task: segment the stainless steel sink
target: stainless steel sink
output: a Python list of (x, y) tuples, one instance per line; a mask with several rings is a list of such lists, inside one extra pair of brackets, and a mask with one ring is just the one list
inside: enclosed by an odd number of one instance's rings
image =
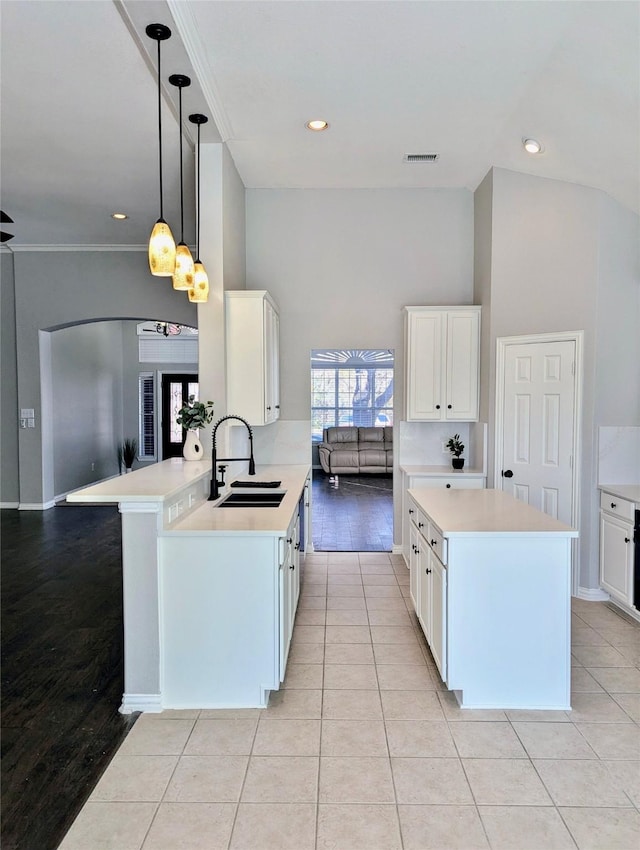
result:
[(234, 492), (230, 494), (219, 503), (216, 507), (225, 508), (273, 508), (279, 506), (286, 492), (263, 492), (244, 492), (240, 493)]

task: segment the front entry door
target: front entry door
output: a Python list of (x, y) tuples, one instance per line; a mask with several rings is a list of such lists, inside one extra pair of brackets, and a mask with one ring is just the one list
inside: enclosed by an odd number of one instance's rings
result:
[(178, 412), (192, 394), (198, 399), (199, 386), (197, 374), (162, 374), (162, 455), (163, 459), (182, 456), (185, 435), (186, 433), (180, 424), (176, 422)]
[(497, 473), (502, 475), (502, 488), (507, 492), (567, 524), (572, 524), (573, 496), (574, 409), (576, 402), (575, 378), (576, 342), (572, 340), (526, 343), (510, 343), (505, 346), (502, 418), (502, 458)]

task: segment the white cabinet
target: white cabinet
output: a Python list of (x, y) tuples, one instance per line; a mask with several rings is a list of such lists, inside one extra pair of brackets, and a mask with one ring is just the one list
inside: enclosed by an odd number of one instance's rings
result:
[(406, 472), (402, 469), (402, 550), (406, 563), (410, 565), (411, 550), (410, 545), (410, 528), (411, 508), (407, 491), (411, 489), (426, 487), (431, 488), (454, 489), (483, 489), (486, 484), (485, 476), (479, 473), (456, 472), (449, 475), (437, 475), (432, 472), (422, 474), (415, 472)]
[(279, 309), (267, 291), (261, 290), (229, 291), (225, 294), (226, 371), (227, 407), (228, 413), (243, 417), (252, 425), (264, 425), (278, 420), (280, 411), (279, 388)]
[(410, 590), (417, 616), (430, 648), (434, 660), (443, 680), (446, 681), (447, 671), (447, 575), (446, 568), (437, 554), (445, 549), (444, 540), (439, 531), (432, 526), (427, 518), (411, 500), (410, 529), (411, 543), (410, 566)]
[(600, 579), (602, 587), (618, 601), (630, 607), (633, 607), (633, 521), (636, 504), (606, 491), (602, 491), (600, 501)]
[(479, 412), (479, 356), (481, 307), (477, 306), (459, 307), (412, 307), (405, 307), (405, 416), (408, 421), (477, 421)]

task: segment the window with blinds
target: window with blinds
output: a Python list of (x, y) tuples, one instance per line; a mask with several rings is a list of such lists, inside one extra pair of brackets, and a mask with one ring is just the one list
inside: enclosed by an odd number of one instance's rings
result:
[(139, 373), (139, 380), (139, 460), (156, 460), (155, 412), (155, 390), (153, 373)]

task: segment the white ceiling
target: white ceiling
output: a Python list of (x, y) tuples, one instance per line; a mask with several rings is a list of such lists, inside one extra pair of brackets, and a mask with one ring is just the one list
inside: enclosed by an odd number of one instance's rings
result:
[[(14, 219), (12, 247), (39, 244), (144, 244), (158, 213), (157, 130), (155, 64), (156, 45), (143, 34), (146, 23), (166, 22), (175, 34), (163, 47), (163, 79), (176, 72), (191, 74), (195, 84), (184, 93), (185, 113), (200, 111), (210, 116), (202, 141), (226, 140), (244, 184), (250, 188), (430, 187), (475, 189), (492, 165), (596, 187), (637, 212), (640, 199), (640, 2), (522, 2), (407, 0), (302, 0), (266, 2), (191, 0), (48, 0), (5, 0), (0, 5), (2, 92), (1, 174), (2, 206)], [(165, 218), (179, 230), (177, 91), (168, 84), (164, 117), (165, 171)], [(521, 137), (534, 136), (545, 144), (545, 154), (534, 158), (523, 152)], [(436, 164), (405, 164), (405, 153), (439, 153)], [(314, 135), (303, 126), (313, 116), (328, 119), (330, 130)], [(187, 144), (188, 210), (193, 208), (193, 155)], [(121, 208), (131, 216), (123, 225), (112, 221), (108, 214)], [(192, 216), (189, 212), (186, 238), (193, 240)]]

